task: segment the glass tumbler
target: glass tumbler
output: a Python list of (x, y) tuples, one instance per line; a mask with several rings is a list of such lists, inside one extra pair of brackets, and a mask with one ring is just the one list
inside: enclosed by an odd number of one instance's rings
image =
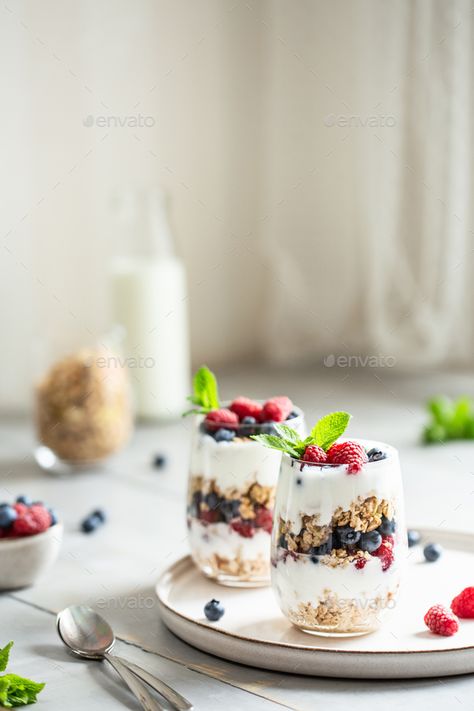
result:
[[(270, 568), (271, 536), (276, 486), (281, 462), (281, 453), (267, 448), (250, 438), (251, 434), (275, 433), (272, 422), (250, 425), (241, 424), (233, 428), (234, 436), (231, 441), (217, 441), (207, 430), (202, 416), (196, 416), (192, 440), (188, 495), (187, 518), (191, 551), (194, 562), (204, 574), (220, 583), (235, 586), (258, 586), (270, 583)], [(304, 435), (304, 422), (302, 410), (294, 408), (293, 416), (284, 423)]]
[(357, 440), (366, 450), (375, 447), (383, 452), (385, 458), (366, 463), (358, 474), (348, 474), (347, 465), (330, 465), (312, 464), (283, 455), (276, 498), (274, 527), (272, 537), (272, 587), (283, 613), (292, 623), (303, 631), (326, 636), (352, 636), (371, 632), (380, 626), (388, 611), (395, 607), (407, 551), (407, 543), (403, 509), (403, 495), (398, 453), (393, 447), (382, 443)]

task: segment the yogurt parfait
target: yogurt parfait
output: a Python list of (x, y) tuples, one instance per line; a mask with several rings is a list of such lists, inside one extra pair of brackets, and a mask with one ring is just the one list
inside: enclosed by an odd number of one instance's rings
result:
[(268, 449), (252, 439), (254, 435), (265, 434), (277, 443), (281, 437), (276, 428), (278, 422), (303, 436), (303, 414), (286, 396), (275, 397), (261, 403), (241, 396), (227, 404), (219, 402), (217, 384), (214, 375), (204, 366), (195, 374), (193, 402), (196, 416), (191, 453), (187, 514), (190, 546), (194, 561), (205, 575), (224, 584), (242, 586), (264, 585), (270, 583), (270, 548), (276, 487), (281, 461), (281, 451)]
[[(406, 535), (403, 511), (403, 497), (398, 452), (389, 445), (374, 441), (340, 439), (350, 418), (347, 413), (339, 412), (327, 416), (318, 422), (307, 439), (303, 441), (290, 432), (283, 435), (278, 448), (286, 447), (282, 462), (275, 507), (275, 522), (272, 539), (272, 585), (282, 611), (291, 622), (304, 631), (330, 636), (345, 636), (363, 634), (377, 629), (386, 613), (395, 607), (406, 554)], [(257, 438), (271, 448), (275, 442), (263, 435)]]

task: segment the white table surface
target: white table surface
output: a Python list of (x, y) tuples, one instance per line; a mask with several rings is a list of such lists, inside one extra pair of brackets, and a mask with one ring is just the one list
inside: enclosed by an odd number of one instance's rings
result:
[[(36, 708), (59, 710), (139, 708), (133, 699), (102, 664), (72, 659), (55, 635), (54, 612), (72, 603), (87, 603), (97, 608), (109, 619), (121, 640), (117, 650), (166, 679), (194, 702), (197, 711), (286, 708), (308, 711), (320, 708), (342, 711), (375, 708), (387, 711), (425, 706), (438, 711), (448, 708), (474, 709), (474, 680), (472, 676), (422, 680), (391, 681), (343, 680), (286, 675), (235, 665), (197, 651), (172, 635), (159, 620), (153, 589), (161, 570), (188, 551), (184, 511), (190, 422), (140, 425), (130, 445), (105, 470), (59, 479), (40, 471), (32, 460), (34, 437), (30, 422), (5, 416), (0, 423), (0, 499), (9, 499), (23, 493), (56, 507), (65, 523), (65, 537), (60, 558), (51, 572), (31, 589), (0, 595), (1, 645), (13, 638), (12, 671), (47, 683)], [(229, 371), (220, 378), (222, 398), (244, 393), (258, 398), (285, 392), (306, 410), (308, 423), (335, 409), (346, 409), (355, 415), (348, 434), (389, 441), (401, 452), (409, 524), (474, 531), (474, 443), (454, 443), (440, 447), (421, 447), (417, 440), (424, 419), (423, 403), (432, 393), (472, 394), (474, 377), (460, 374), (433, 374), (397, 376), (389, 369), (349, 371), (343, 368), (294, 372), (249, 369)], [(99, 505), (107, 510), (109, 522), (89, 537), (79, 532), (79, 520)], [(169, 465), (161, 471), (151, 466), (154, 453), (166, 453)]]

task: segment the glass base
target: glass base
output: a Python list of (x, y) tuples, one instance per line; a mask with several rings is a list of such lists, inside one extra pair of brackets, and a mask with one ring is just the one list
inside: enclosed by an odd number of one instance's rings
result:
[(43, 445), (36, 447), (33, 453), (35, 461), (41, 469), (55, 476), (66, 476), (83, 472), (99, 471), (104, 469), (106, 460), (101, 460), (81, 462), (75, 462), (61, 459), (49, 448)]
[(293, 625), (303, 632), (316, 636), (331, 638), (344, 638), (357, 637), (373, 633), (378, 630), (375, 628), (364, 630), (349, 632), (351, 631), (340, 631), (318, 630), (301, 627), (295, 624)]
[(229, 587), (248, 588), (253, 588), (269, 586), (271, 581), (269, 577), (265, 577), (243, 578), (223, 573), (218, 573), (211, 567), (196, 564), (202, 573), (209, 579), (221, 585)]

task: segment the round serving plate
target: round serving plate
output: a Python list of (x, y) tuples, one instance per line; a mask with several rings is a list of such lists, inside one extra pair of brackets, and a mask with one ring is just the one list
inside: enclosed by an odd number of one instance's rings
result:
[[(460, 629), (453, 637), (444, 637), (431, 634), (424, 625), (423, 616), (431, 604), (442, 603), (449, 607), (451, 599), (467, 586), (474, 585), (474, 534), (421, 529), (423, 545), (409, 549), (406, 576), (398, 604), (381, 630), (364, 636), (345, 638), (330, 638), (308, 635), (294, 627), (281, 613), (270, 588), (247, 589), (223, 587), (203, 577), (187, 555), (162, 573), (156, 587), (162, 619), (172, 632), (195, 647), (228, 660), (256, 667), (296, 674), (353, 678), (407, 678), (447, 676), (474, 672), (474, 620), (460, 620)], [(203, 606), (212, 598), (218, 598), (227, 610), (219, 622), (209, 623), (203, 615)], [(439, 542), (445, 549), (442, 557), (435, 563), (425, 563), (422, 550), (424, 544), (431, 541)]]

